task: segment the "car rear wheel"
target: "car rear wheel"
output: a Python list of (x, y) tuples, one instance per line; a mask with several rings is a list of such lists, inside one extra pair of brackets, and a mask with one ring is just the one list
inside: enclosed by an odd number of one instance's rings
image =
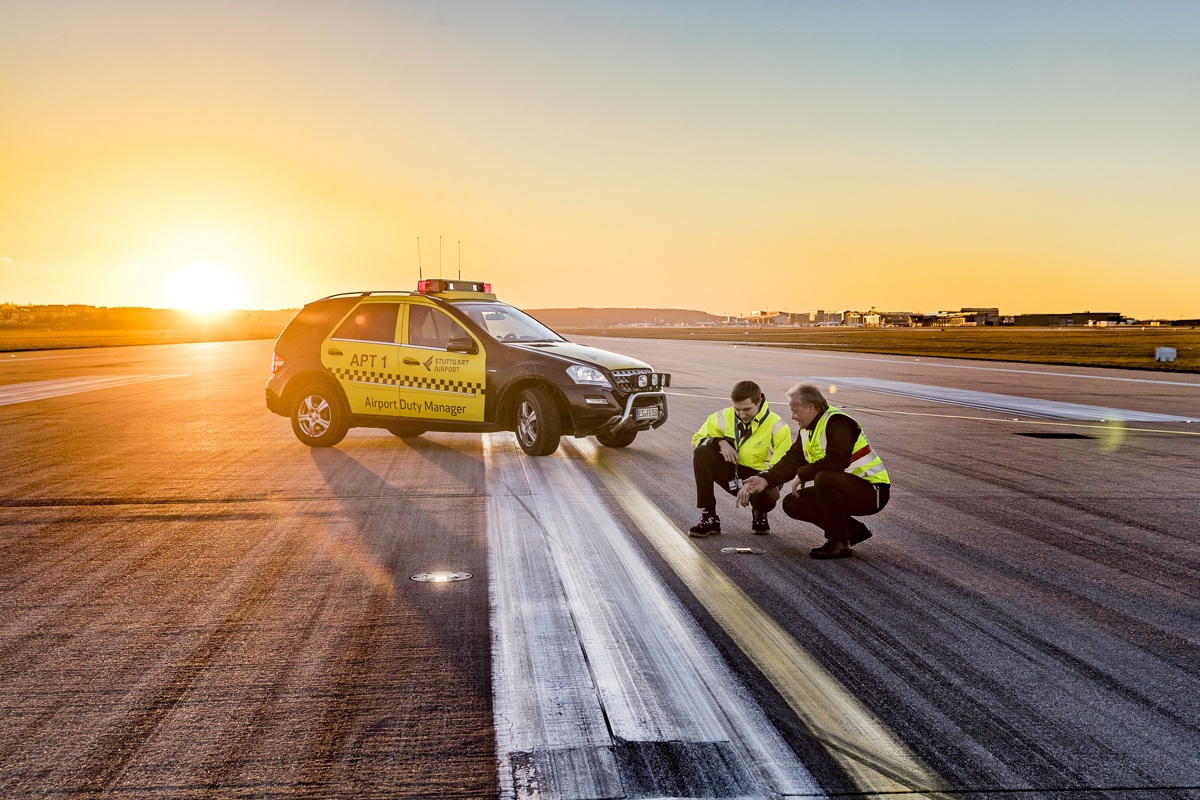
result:
[(311, 447), (326, 447), (335, 445), (343, 439), (348, 430), (348, 416), (336, 392), (321, 384), (311, 384), (298, 392), (292, 407), (291, 419), (293, 430), (300, 441)]
[(525, 389), (520, 394), (516, 411), (516, 434), (518, 442), (523, 451), (532, 456), (545, 456), (554, 453), (558, 448), (562, 430), (557, 405), (544, 389)]
[(619, 448), (626, 447), (633, 443), (638, 432), (637, 430), (627, 430), (612, 434), (597, 434), (596, 439), (600, 444), (608, 447)]

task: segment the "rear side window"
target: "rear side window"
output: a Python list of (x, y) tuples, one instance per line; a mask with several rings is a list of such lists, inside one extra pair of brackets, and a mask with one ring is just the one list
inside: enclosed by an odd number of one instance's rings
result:
[(342, 323), (332, 338), (372, 342), (395, 343), (399, 303), (363, 303)]
[(289, 323), (281, 335), (280, 344), (298, 343), (303, 340), (315, 339), (318, 343), (326, 337), (334, 324), (358, 301), (356, 297), (327, 299), (314, 302), (302, 308)]
[(421, 305), (412, 305), (409, 311), (409, 345), (447, 349), (451, 335), (466, 335), (466, 331), (447, 314), (437, 309)]

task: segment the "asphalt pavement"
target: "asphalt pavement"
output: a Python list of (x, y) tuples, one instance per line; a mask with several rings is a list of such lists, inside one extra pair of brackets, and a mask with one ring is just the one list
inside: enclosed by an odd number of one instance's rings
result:
[[(263, 404), (270, 341), (0, 354), (0, 795), (160, 797), (690, 797), (895, 796), (1097, 798), (1200, 798), (1200, 525), (1199, 378), (1147, 373), (600, 337), (586, 341), (644, 359), (673, 375), (669, 422), (621, 450), (569, 438), (553, 457), (528, 459), (507, 435), (434, 434), (404, 441), (384, 431), (355, 429), (334, 449), (308, 449)], [(894, 480), (892, 499), (853, 558), (823, 563), (807, 557), (820, 532), (773, 512), (771, 536), (752, 536), (749, 511), (719, 497), (724, 533), (699, 541), (682, 533), (695, 521), (690, 435), (741, 378), (757, 379), (785, 417), (784, 390), (811, 379), (862, 423)], [(464, 580), (423, 582), (411, 577), (444, 571)]]

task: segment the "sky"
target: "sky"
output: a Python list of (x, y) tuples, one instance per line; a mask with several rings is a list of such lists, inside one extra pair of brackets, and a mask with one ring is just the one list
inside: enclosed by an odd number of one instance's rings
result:
[(0, 302), (284, 309), (341, 291), (414, 288), (418, 274), (488, 280), (501, 298), (522, 307), (675, 307), (723, 314), (851, 308), (925, 312), (982, 306), (1013, 313), (1116, 311), (1144, 319), (1200, 316), (1200, 1), (1022, 1), (559, 2), (0, 0)]

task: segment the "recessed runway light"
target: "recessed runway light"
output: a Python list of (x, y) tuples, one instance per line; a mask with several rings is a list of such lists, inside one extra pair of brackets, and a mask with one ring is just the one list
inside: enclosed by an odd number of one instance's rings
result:
[(472, 574), (465, 572), (432, 572), (428, 573), (419, 573), (411, 576), (411, 580), (418, 582), (443, 583), (462, 581), (472, 578)]

